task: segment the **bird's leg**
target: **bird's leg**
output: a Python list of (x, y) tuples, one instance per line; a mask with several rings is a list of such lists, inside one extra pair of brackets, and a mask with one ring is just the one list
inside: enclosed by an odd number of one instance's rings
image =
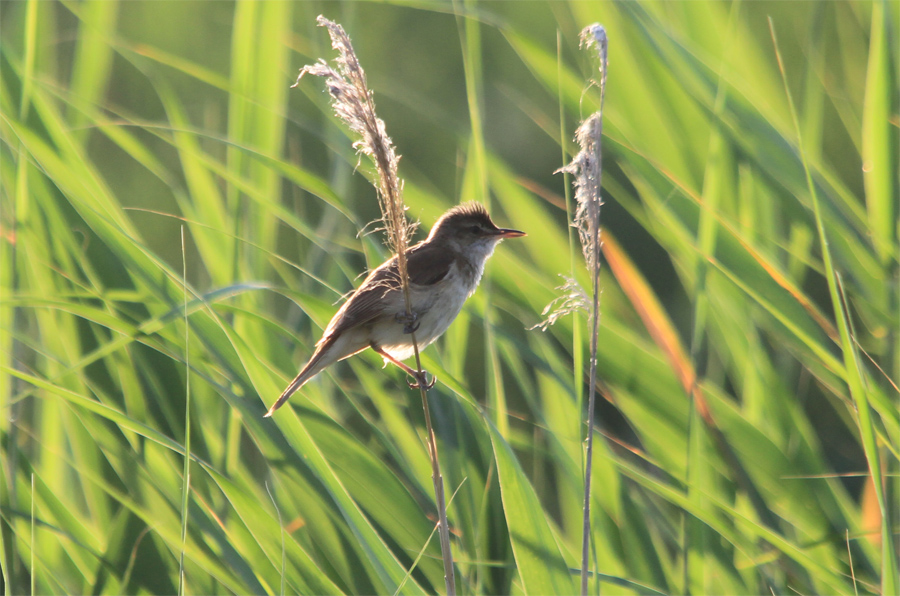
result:
[(396, 359), (381, 348), (375, 344), (371, 344), (371, 348), (388, 361), (403, 369), (407, 374), (415, 379), (415, 382), (406, 381), (411, 389), (420, 388), (427, 390), (431, 389), (436, 384), (436, 377), (432, 376), (430, 382), (427, 378), (427, 371), (418, 371), (413, 369), (401, 361)]
[(417, 321), (418, 317), (417, 313), (412, 312), (408, 314), (404, 312), (395, 314), (395, 320), (399, 323), (404, 324), (404, 334), (411, 334), (418, 330), (420, 323)]

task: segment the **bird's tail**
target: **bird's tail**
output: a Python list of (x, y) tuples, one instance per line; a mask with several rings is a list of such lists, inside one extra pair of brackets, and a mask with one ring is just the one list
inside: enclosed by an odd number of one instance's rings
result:
[(329, 364), (329, 362), (323, 362), (323, 357), (326, 353), (329, 345), (321, 344), (318, 348), (310, 360), (282, 393), (264, 416), (265, 417), (270, 417), (299, 389), (309, 380)]

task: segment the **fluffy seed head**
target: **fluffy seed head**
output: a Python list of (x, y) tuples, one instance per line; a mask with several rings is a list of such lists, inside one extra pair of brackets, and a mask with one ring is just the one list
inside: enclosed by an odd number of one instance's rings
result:
[(367, 86), (366, 77), (353, 48), (351, 41), (341, 25), (319, 16), (316, 23), (328, 29), (333, 48), (339, 52), (334, 61), (336, 69), (323, 60), (301, 68), (296, 85), (306, 73), (325, 78), (335, 114), (345, 122), (361, 138), (353, 144), (358, 152), (368, 155), (375, 163), (378, 175), (379, 200), (389, 248), (398, 255), (401, 265), (401, 270), (405, 270), (405, 251), (415, 226), (407, 222), (402, 195), (402, 183), (398, 175), (399, 156), (395, 152), (391, 139), (386, 133), (384, 122), (376, 115), (373, 97)]

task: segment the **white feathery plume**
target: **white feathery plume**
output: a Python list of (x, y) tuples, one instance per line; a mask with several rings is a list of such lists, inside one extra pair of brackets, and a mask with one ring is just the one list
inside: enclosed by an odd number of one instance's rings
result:
[(341, 25), (319, 16), (317, 20), (318, 25), (327, 28), (334, 48), (339, 54), (334, 60), (336, 69), (321, 59), (316, 63), (302, 67), (294, 87), (299, 83), (305, 73), (324, 77), (335, 114), (345, 122), (361, 138), (352, 145), (360, 152), (369, 156), (375, 163), (378, 175), (379, 202), (387, 237), (387, 244), (391, 251), (398, 255), (398, 265), (406, 287), (406, 265), (405, 253), (416, 226), (406, 219), (406, 208), (402, 198), (402, 182), (397, 174), (399, 158), (386, 131), (384, 122), (376, 115), (374, 102), (371, 91), (367, 87), (366, 76), (353, 49), (351, 41)]

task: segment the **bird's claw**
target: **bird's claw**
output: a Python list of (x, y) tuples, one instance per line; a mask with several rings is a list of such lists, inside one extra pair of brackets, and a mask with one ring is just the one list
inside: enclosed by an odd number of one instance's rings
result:
[(427, 378), (427, 372), (423, 370), (424, 371), (417, 371), (413, 376), (416, 381), (411, 381), (407, 378), (407, 383), (410, 388), (413, 389), (421, 388), (427, 391), (434, 387), (436, 380), (436, 376), (432, 376), (430, 382)]
[(417, 321), (418, 317), (416, 313), (397, 313), (395, 316), (395, 320), (399, 323), (404, 324), (403, 334), (411, 334), (418, 330), (421, 323)]

